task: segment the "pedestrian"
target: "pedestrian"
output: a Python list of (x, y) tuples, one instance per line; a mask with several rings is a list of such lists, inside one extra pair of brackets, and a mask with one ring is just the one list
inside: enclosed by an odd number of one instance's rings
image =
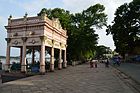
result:
[(97, 68), (97, 60), (95, 60), (94, 63), (94, 67)]
[(105, 66), (105, 67), (109, 68), (109, 59), (106, 59)]
[(116, 62), (117, 65), (120, 66), (120, 57), (117, 57)]
[(2, 63), (0, 59), (0, 70), (2, 70)]
[(91, 60), (90, 63), (90, 68), (93, 68), (93, 60)]
[(116, 60), (115, 59), (111, 60), (113, 61), (113, 66), (117, 65), (116, 64)]

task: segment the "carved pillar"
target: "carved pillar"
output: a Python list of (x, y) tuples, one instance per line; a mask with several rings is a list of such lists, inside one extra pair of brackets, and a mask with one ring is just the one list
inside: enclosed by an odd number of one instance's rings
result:
[(26, 73), (27, 69), (26, 68), (26, 43), (27, 37), (23, 37), (22, 39), (23, 41), (22, 54), (22, 61), (21, 68), (21, 72)]
[(62, 50), (60, 48), (59, 53), (59, 57), (58, 68), (59, 70), (62, 69)]
[(66, 54), (66, 50), (64, 50), (64, 68), (68, 67), (67, 66)]
[(41, 41), (41, 46), (40, 59), (40, 72), (41, 74), (45, 74), (45, 43), (44, 45), (45, 40), (45, 36), (42, 36), (40, 37)]
[(10, 38), (6, 38), (5, 40), (7, 41), (7, 46), (6, 55), (6, 59), (5, 70), (9, 72), (10, 70), (10, 48), (9, 44), (11, 40)]
[(53, 72), (54, 70), (54, 47), (52, 45), (51, 50), (51, 58), (50, 67), (50, 71)]
[(22, 53), (23, 50), (21, 46), (20, 51), (20, 65), (22, 65), (22, 57), (23, 51)]
[(36, 63), (35, 62), (34, 58), (35, 54), (34, 56), (35, 52), (34, 47), (32, 49), (32, 64)]
[(41, 45), (41, 49), (40, 58), (40, 73), (43, 74), (45, 73), (45, 45)]

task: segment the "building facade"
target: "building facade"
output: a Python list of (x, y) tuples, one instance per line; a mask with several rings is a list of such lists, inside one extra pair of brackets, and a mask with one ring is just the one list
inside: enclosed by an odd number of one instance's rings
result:
[[(23, 18), (13, 19), (12, 16), (9, 16), (8, 21), (8, 25), (4, 27), (7, 29), (7, 35), (6, 42), (7, 40), (6, 66), (6, 70), (10, 69), (9, 68), (10, 62), (10, 49), (11, 47), (15, 47), (20, 48), (20, 58), (21, 68), (21, 72), (25, 72), (27, 71), (26, 64), (26, 50), (31, 48), (34, 55), (34, 49), (37, 48), (40, 50), (40, 73), (45, 73), (45, 52), (46, 48), (50, 48), (51, 50), (50, 56), (51, 54), (50, 69), (52, 71), (54, 71), (54, 49), (59, 49), (59, 57), (58, 68), (61, 69), (62, 67), (62, 51), (64, 52), (63, 59), (63, 63), (64, 67), (67, 67), (66, 53), (67, 41), (68, 36), (67, 35), (67, 31), (63, 29), (62, 28), (60, 22), (58, 18), (54, 18), (51, 20), (47, 17), (46, 13), (42, 13), (40, 16), (28, 17), (27, 14), (27, 12)], [(33, 60), (34, 62), (34, 57)]]

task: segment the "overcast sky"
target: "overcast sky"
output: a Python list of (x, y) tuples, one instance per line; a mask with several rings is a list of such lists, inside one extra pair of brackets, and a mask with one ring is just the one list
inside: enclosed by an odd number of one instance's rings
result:
[[(132, 1), (133, 0), (0, 0), (0, 55), (6, 55), (6, 40), (5, 42), (6, 35), (6, 31), (4, 27), (6, 24), (7, 26), (7, 20), (10, 14), (14, 17), (12, 18), (23, 17), (26, 11), (28, 14), (28, 16), (34, 16), (38, 13), (39, 13), (42, 8), (55, 8), (57, 7), (62, 8), (68, 10), (73, 13), (81, 12), (83, 9), (87, 9), (89, 6), (94, 5), (98, 3), (102, 4), (104, 5), (106, 9), (105, 12), (108, 16), (108, 24), (109, 24), (113, 21), (114, 15), (116, 8), (125, 3), (128, 3)], [(114, 43), (111, 36), (106, 36), (105, 29), (101, 29), (103, 30), (97, 30), (99, 31), (95, 32), (99, 34), (99, 45), (104, 45), (110, 47), (111, 49), (115, 49), (114, 44)], [(19, 51), (18, 49), (14, 49), (12, 48), (11, 52), (11, 56), (19, 56)]]

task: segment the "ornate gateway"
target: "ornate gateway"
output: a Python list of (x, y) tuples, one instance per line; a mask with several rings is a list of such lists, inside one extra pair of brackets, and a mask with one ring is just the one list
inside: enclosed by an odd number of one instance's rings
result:
[(22, 72), (26, 72), (26, 50), (28, 47), (32, 47), (36, 46), (40, 47), (40, 71), (41, 73), (45, 73), (45, 50), (46, 46), (51, 48), (51, 55), (50, 70), (53, 71), (54, 69), (54, 48), (59, 49), (59, 66), (58, 66), (61, 70), (62, 66), (61, 55), (62, 49), (64, 52), (64, 67), (68, 66), (67, 65), (66, 56), (67, 38), (68, 37), (66, 33), (67, 31), (62, 29), (61, 25), (58, 19), (59, 18), (53, 18), (51, 21), (44, 12), (43, 14), (42, 12), (41, 16), (29, 17), (27, 17), (27, 12), (23, 18), (16, 19), (12, 19), (12, 16), (9, 17), (8, 22), (8, 26), (4, 26), (7, 30), (7, 39), (6, 37), (7, 45), (7, 53), (6, 60), (7, 70), (9, 69), (10, 59), (10, 47), (17, 47), (21, 49), (20, 53), (21, 61), (21, 70)]

